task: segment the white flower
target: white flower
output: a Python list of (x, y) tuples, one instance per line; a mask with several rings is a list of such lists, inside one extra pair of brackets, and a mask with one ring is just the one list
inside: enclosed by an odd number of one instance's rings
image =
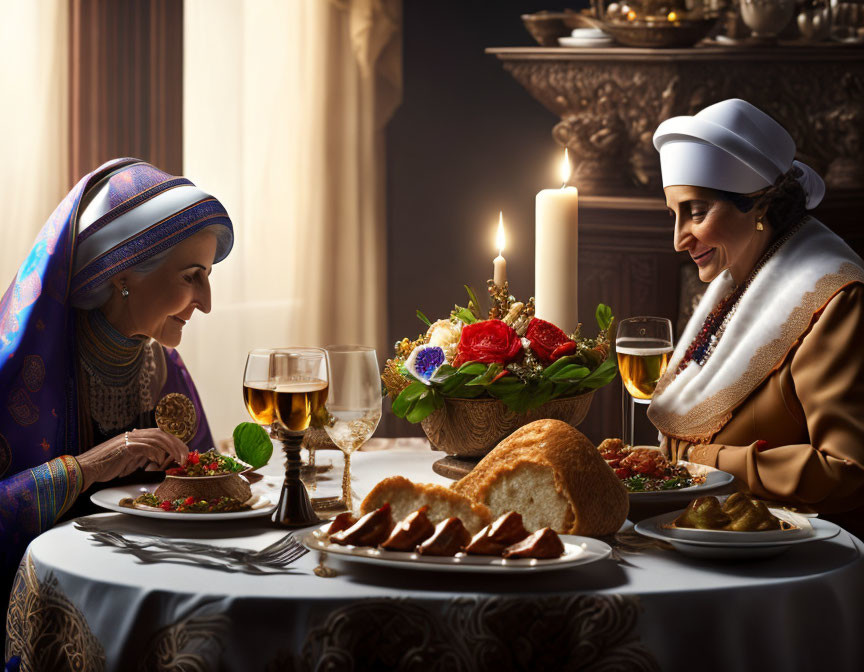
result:
[(440, 347), (444, 352), (446, 360), (449, 364), (456, 356), (459, 341), (461, 337), (461, 331), (462, 323), (454, 323), (448, 320), (441, 320), (437, 321), (431, 325), (427, 331), (428, 345)]

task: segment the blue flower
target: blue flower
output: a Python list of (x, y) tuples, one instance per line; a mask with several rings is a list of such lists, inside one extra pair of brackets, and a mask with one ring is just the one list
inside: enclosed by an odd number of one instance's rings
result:
[(446, 360), (444, 351), (440, 346), (426, 345), (422, 345), (415, 348), (411, 353), (405, 363), (405, 368), (417, 379), (427, 384), (432, 377)]

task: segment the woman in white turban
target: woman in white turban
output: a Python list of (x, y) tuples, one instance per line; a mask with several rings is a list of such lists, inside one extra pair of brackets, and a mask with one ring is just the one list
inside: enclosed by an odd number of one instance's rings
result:
[(734, 474), (754, 495), (831, 515), (848, 528), (864, 507), (864, 262), (837, 236), (808, 213), (824, 196), (824, 182), (810, 167), (794, 160), (795, 144), (788, 132), (772, 118), (745, 101), (735, 99), (719, 102), (690, 117), (678, 117), (662, 122), (653, 138), (660, 155), (666, 204), (675, 221), (674, 249), (689, 252), (702, 281), (710, 283), (678, 343), (650, 407), (648, 415), (664, 437), (671, 456), (709, 465)]

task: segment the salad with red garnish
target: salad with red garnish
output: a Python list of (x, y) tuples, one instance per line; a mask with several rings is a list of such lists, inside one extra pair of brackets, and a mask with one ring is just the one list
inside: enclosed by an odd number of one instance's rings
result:
[(213, 476), (237, 473), (249, 468), (232, 457), (218, 453), (215, 449), (211, 449), (206, 452), (191, 451), (184, 465), (166, 470), (166, 475), (173, 476), (194, 477)]
[(602, 457), (623, 482), (629, 492), (644, 492), (676, 490), (704, 483), (706, 477), (692, 475), (684, 466), (672, 464), (659, 450), (650, 448), (636, 448), (627, 446), (619, 439), (606, 439), (598, 447)]
[(147, 492), (134, 499), (128, 498), (120, 501), (120, 505), (136, 509), (136, 505), (161, 509), (166, 512), (187, 513), (215, 513), (245, 511), (252, 508), (233, 497), (221, 496), (209, 500), (198, 497), (179, 498), (174, 500), (162, 500), (154, 494)]

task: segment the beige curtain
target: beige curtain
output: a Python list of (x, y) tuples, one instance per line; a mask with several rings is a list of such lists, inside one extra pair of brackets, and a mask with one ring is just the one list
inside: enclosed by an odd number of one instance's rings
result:
[(246, 352), (253, 347), (354, 343), (372, 345), (385, 355), (386, 314), (385, 277), (384, 127), (399, 101), (401, 76), (401, 0), (257, 0), (186, 0), (184, 22), (184, 174), (221, 199), (235, 223), (235, 251), (213, 271), (213, 310), (209, 316), (198, 316), (188, 325), (180, 351), (199, 387), (216, 441), (227, 438), (236, 423), (249, 419), (242, 404), (241, 385)]
[(68, 3), (54, 0), (0, 0), (0, 100), (0, 128), (4, 134), (0, 146), (0, 287), (0, 295), (12, 280), (41, 227), (68, 190)]

